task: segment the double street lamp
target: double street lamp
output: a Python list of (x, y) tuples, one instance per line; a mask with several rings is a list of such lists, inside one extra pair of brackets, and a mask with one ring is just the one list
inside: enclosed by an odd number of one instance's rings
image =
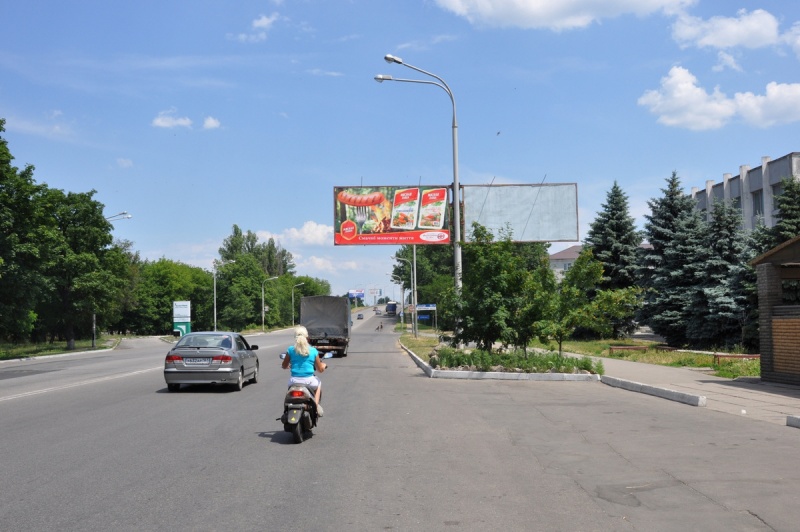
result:
[(265, 332), (265, 324), (264, 322), (266, 309), (265, 306), (265, 301), (264, 286), (267, 281), (278, 279), (277, 275), (266, 279), (261, 283), (262, 307), (262, 332)]
[(116, 221), (124, 219), (131, 219), (132, 215), (126, 211), (122, 211), (122, 212), (116, 214), (105, 218), (108, 221)]
[(214, 331), (218, 330), (217, 329), (217, 296), (216, 283), (217, 273), (218, 267), (222, 265), (231, 263), (235, 263), (235, 260), (225, 261), (217, 261), (216, 258), (213, 262), (213, 301), (214, 323)]
[(379, 82), (388, 81), (393, 81), (434, 85), (444, 90), (448, 95), (451, 101), (453, 114), (452, 123), (453, 195), (453, 233), (454, 255), (455, 284), (456, 292), (460, 294), (462, 286), (461, 224), (460, 188), (458, 170), (458, 148), (456, 106), (453, 93), (445, 81), (439, 76), (404, 62), (401, 58), (388, 54), (384, 58), (387, 63), (402, 65), (411, 69), (438, 80), (438, 82), (433, 81), (395, 78), (390, 75), (377, 75), (374, 79)]
[(297, 287), (304, 285), (304, 281), (303, 283), (299, 283), (293, 286), (292, 291), (292, 324), (294, 327), (295, 323), (295, 315), (294, 294), (294, 289)]

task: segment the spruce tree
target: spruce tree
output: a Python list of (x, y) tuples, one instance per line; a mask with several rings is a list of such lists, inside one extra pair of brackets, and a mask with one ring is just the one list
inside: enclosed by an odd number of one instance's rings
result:
[(591, 248), (595, 259), (601, 262), (603, 266), (602, 289), (613, 289), (630, 287), (636, 285), (637, 251), (642, 239), (641, 234), (636, 231), (634, 219), (629, 215), (628, 198), (615, 181), (607, 196), (606, 201), (591, 226), (584, 244)]
[(782, 193), (775, 198), (775, 204), (779, 212), (779, 217), (777, 222), (773, 228), (774, 241), (774, 245), (780, 244), (800, 235), (800, 180), (785, 177), (782, 181)]
[[(600, 211), (591, 226), (584, 242), (585, 246), (590, 248), (595, 258), (602, 264), (603, 274), (599, 288), (605, 290), (627, 289), (636, 285), (638, 249), (643, 237), (635, 228), (634, 219), (629, 215), (628, 198), (615, 180)], [(624, 321), (614, 321), (612, 329), (615, 338), (632, 333), (635, 328), (635, 322), (632, 316)]]
[(681, 190), (680, 179), (674, 171), (666, 181), (668, 185), (662, 190), (663, 196), (648, 202), (651, 211), (651, 215), (646, 215), (645, 236), (651, 248), (640, 251), (639, 270), (640, 285), (645, 289), (643, 306), (638, 315), (639, 321), (650, 326), (659, 334), (658, 328), (671, 320), (669, 316), (661, 320), (655, 319), (663, 312), (672, 312), (672, 305), (663, 306), (667, 301), (658, 293), (671, 290), (673, 272), (677, 271), (687, 259), (675, 253), (666, 253), (678, 233), (680, 220), (694, 211), (694, 200)]
[(708, 226), (700, 217), (698, 212), (691, 210), (676, 219), (672, 238), (664, 246), (662, 266), (653, 274), (649, 305), (652, 313), (649, 323), (654, 332), (664, 337), (668, 344), (674, 346), (682, 346), (688, 343), (687, 333), (689, 309), (697, 307), (702, 291), (698, 280), (702, 274), (701, 266), (705, 252), (703, 248), (706, 243), (704, 236)]
[(692, 345), (707, 347), (731, 346), (741, 342), (743, 324), (748, 302), (745, 294), (736, 290), (735, 282), (741, 282), (743, 273), (742, 268), (747, 265), (742, 264), (745, 240), (742, 229), (740, 212), (724, 202), (714, 204), (713, 216), (699, 248), (690, 260), (688, 256), (686, 261), (694, 263), (690, 267), (695, 270), (697, 289), (692, 291), (692, 299), (690, 305), (685, 309), (687, 329), (686, 336)]

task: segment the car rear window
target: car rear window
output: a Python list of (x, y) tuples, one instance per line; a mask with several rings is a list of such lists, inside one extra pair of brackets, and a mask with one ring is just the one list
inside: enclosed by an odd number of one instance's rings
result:
[(176, 345), (177, 348), (186, 347), (201, 347), (224, 348), (230, 348), (232, 345), (232, 341), (230, 335), (186, 335), (180, 339)]

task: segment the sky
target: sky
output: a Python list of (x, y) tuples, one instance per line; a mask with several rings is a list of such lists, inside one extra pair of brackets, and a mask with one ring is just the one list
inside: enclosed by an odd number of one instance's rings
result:
[[(235, 224), (265, 240), (272, 237), (295, 257), (296, 273), (329, 280), (334, 295), (361, 288), (401, 298), (389, 275), (398, 246), (333, 246), (333, 190), (334, 186), (447, 185), (453, 184), (452, 105), (447, 93), (433, 85), (374, 81), (376, 75), (434, 81), (406, 66), (384, 62), (386, 53), (442, 78), (453, 91), (457, 117), (460, 184), (577, 183), (580, 240), (584, 238), (615, 180), (628, 196), (631, 214), (641, 229), (649, 200), (659, 197), (667, 179), (675, 170), (687, 192), (727, 173), (738, 175), (740, 165), (759, 166), (763, 155), (775, 159), (800, 148), (800, 2), (732, 0), (265, 0), (143, 0), (139, 2), (4, 0), (0, 9), (4, 22), (0, 38), (0, 117), (7, 119), (5, 137), (17, 166), (35, 165), (35, 181), (73, 193), (94, 190), (108, 217), (126, 210), (133, 217), (114, 222), (113, 237), (131, 241), (143, 259), (165, 258), (208, 269)], [(553, 253), (576, 242), (557, 242), (549, 248)]]

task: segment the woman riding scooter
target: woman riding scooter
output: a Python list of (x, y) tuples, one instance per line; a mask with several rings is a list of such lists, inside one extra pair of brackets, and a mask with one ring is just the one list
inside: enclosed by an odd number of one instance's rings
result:
[(322, 418), (323, 412), (320, 404), (321, 390), (321, 382), (315, 374), (315, 370), (322, 374), (328, 366), (320, 360), (318, 350), (314, 347), (309, 345), (307, 329), (303, 326), (298, 326), (295, 330), (295, 344), (287, 349), (288, 356), (283, 359), (282, 364), (283, 369), (291, 368), (291, 376), (288, 382), (288, 386), (295, 384), (305, 385), (314, 392), (318, 415)]

